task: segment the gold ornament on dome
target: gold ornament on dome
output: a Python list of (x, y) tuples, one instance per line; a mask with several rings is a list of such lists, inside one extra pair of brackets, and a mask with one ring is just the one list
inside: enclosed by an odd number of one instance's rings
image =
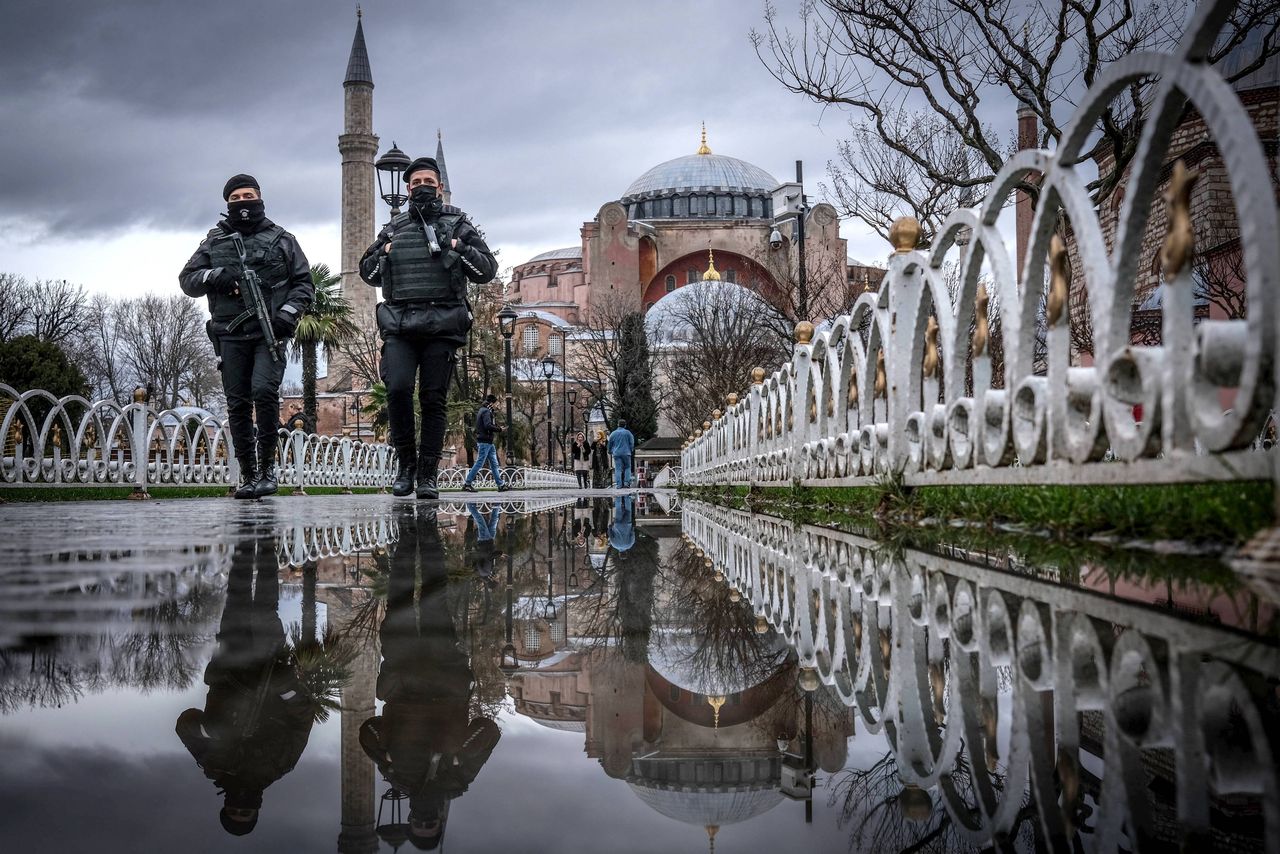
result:
[(894, 220), (889, 231), (889, 239), (894, 248), (895, 253), (902, 254), (914, 250), (918, 245), (921, 234), (921, 227), (919, 221), (913, 217), (905, 216)]
[(720, 281), (721, 277), (714, 265), (714, 257), (713, 250), (708, 248), (709, 264), (702, 277), (703, 281)]
[(712, 151), (707, 144), (705, 122), (702, 122), (701, 139), (700, 145), (696, 153), (699, 155), (708, 155), (712, 154)]

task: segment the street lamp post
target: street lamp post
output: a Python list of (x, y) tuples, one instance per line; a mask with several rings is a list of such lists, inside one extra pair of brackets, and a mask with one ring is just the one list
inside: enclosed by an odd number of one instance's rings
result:
[(804, 230), (807, 207), (803, 186), (803, 168), (801, 160), (796, 160), (796, 180), (800, 187), (799, 210), (797, 214), (797, 242), (798, 262), (797, 281), (798, 291), (804, 304), (808, 305), (807, 282), (807, 274), (805, 260), (805, 241)]
[(498, 314), (498, 322), (504, 345), (506, 429), (506, 458), (508, 467), (513, 464), (513, 423), (512, 376), (511, 353), (512, 341), (517, 313), (508, 303)]
[(578, 393), (577, 389), (572, 389), (568, 390), (569, 412), (570, 437), (576, 437), (576, 432), (575, 428), (576, 422), (576, 402), (578, 397)]
[(355, 399), (350, 408), (356, 419), (356, 437), (358, 441), (361, 437), (362, 431), (360, 418), (361, 406), (361, 394), (356, 391), (353, 395)]
[(551, 469), (553, 453), (553, 431), (552, 420), (553, 416), (552, 403), (552, 380), (556, 367), (556, 361), (549, 353), (541, 362), (546, 384), (546, 407), (547, 429), (547, 466)]
[[(407, 155), (399, 149), (393, 140), (392, 148), (376, 161), (375, 166), (380, 196), (391, 208), (392, 217), (399, 215), (401, 206), (409, 199), (402, 191), (401, 183), (403, 176), (403, 171), (411, 162)], [(388, 186), (384, 187), (384, 173)]]

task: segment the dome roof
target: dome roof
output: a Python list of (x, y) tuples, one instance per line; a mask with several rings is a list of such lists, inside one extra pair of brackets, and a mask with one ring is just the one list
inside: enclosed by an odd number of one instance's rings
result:
[(769, 193), (780, 184), (776, 179), (760, 167), (734, 157), (712, 154), (692, 154), (673, 159), (652, 167), (633, 182), (622, 195), (623, 202), (633, 197), (704, 189), (733, 190)]
[(774, 676), (787, 657), (788, 648), (779, 635), (762, 644), (760, 657), (745, 661), (735, 654), (732, 646), (725, 646), (723, 666), (716, 666), (710, 655), (703, 654), (704, 647), (688, 628), (675, 629), (659, 629), (651, 632), (647, 655), (648, 665), (666, 681), (692, 693), (710, 696), (716, 695), (723, 696), (742, 692), (761, 684)]

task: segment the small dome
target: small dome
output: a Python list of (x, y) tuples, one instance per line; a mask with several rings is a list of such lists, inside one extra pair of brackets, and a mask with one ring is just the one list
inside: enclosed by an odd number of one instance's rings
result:
[(725, 281), (704, 280), (680, 287), (665, 295), (651, 306), (646, 317), (646, 331), (650, 347), (686, 345), (693, 333), (688, 318), (695, 317), (708, 306), (724, 311), (747, 311), (758, 314), (761, 318), (778, 315), (777, 310), (759, 293), (737, 284)]
[(537, 255), (525, 262), (521, 265), (544, 261), (578, 259), (582, 259), (582, 248), (580, 245), (547, 251)]
[(624, 193), (622, 199), (624, 203), (636, 196), (709, 189), (742, 191), (758, 193), (769, 193), (780, 184), (773, 176), (759, 167), (734, 157), (712, 154), (692, 154), (673, 159), (652, 167), (633, 182)]

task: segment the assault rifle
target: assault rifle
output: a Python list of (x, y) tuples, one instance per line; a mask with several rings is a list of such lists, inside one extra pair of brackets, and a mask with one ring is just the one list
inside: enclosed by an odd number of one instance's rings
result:
[(247, 310), (228, 325), (230, 330), (252, 317), (256, 318), (265, 338), (273, 362), (277, 363), (281, 361), (280, 344), (273, 329), (271, 307), (264, 296), (261, 280), (248, 264), (243, 240), (240, 234), (234, 231), (229, 235), (239, 256), (242, 274), (240, 293)]

